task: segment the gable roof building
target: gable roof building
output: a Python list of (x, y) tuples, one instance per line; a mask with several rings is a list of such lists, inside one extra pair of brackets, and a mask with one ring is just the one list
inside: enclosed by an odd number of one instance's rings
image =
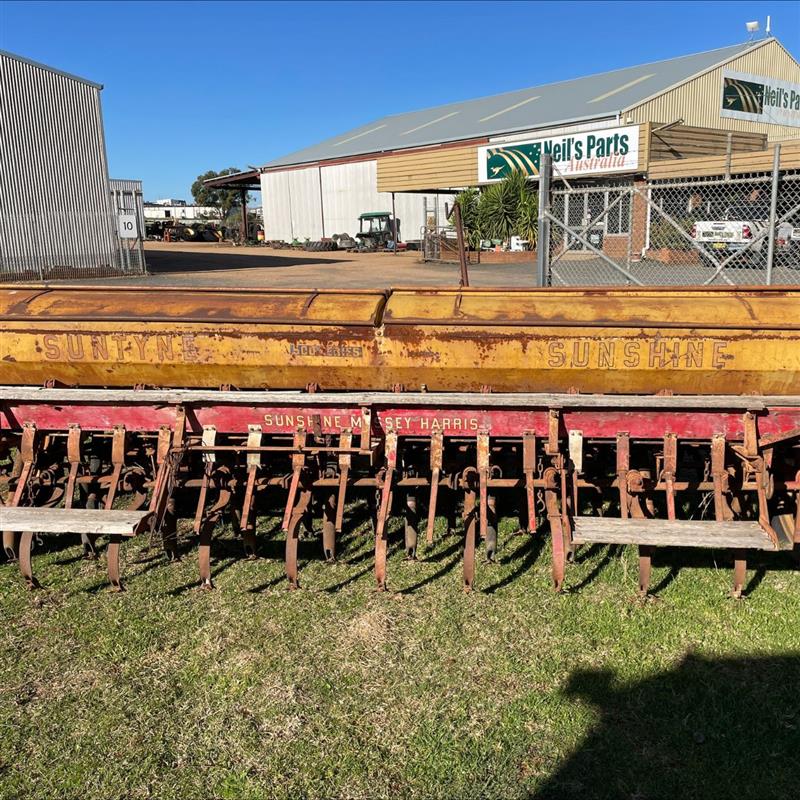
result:
[[(793, 90), (800, 99), (800, 65), (774, 37), (602, 73), (383, 117), (266, 163), (257, 170), (224, 179), (228, 185), (261, 183), (267, 239), (329, 236), (335, 232), (352, 232), (361, 211), (390, 207), (393, 192), (405, 218), (404, 237), (408, 239), (439, 207), (433, 195), (452, 192), (490, 180), (483, 163), (499, 148), (529, 143), (545, 147), (549, 137), (561, 137), (602, 130), (605, 134), (623, 133), (631, 141), (632, 156), (598, 172), (625, 175), (646, 174), (651, 160), (762, 149), (768, 141), (800, 137), (800, 108), (784, 110), (766, 102), (777, 92)], [(591, 178), (598, 160), (579, 165), (581, 176)], [(743, 106), (729, 93), (743, 91)]]

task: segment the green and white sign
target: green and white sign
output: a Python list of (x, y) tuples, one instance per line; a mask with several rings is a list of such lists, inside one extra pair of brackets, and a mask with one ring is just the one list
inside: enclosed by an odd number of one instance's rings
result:
[(761, 122), (796, 127), (800, 127), (800, 84), (747, 73), (724, 70), (720, 113), (722, 117)]
[(539, 175), (541, 155), (546, 153), (552, 156), (556, 173), (566, 176), (595, 173), (635, 172), (638, 168), (639, 126), (627, 126), (570, 134), (563, 134), (514, 143), (489, 145), (478, 148), (479, 170), (479, 182), (484, 183), (500, 180), (513, 171), (521, 171), (528, 175)]

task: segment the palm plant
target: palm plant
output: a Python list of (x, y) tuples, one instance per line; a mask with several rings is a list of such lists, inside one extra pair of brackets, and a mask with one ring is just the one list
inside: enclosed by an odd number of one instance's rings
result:
[(536, 245), (538, 241), (538, 192), (531, 191), (530, 184), (521, 196), (519, 204), (516, 228), (516, 235), (529, 242), (529, 248), (533, 249)]
[(468, 188), (456, 195), (455, 201), (460, 207), (462, 220), (466, 242), (469, 248), (475, 250), (479, 249), (482, 236), (479, 218), (479, 209), (480, 193), (478, 189), (474, 188)]
[(508, 240), (515, 234), (526, 240), (532, 245), (536, 243), (538, 235), (538, 195), (534, 190), (526, 175), (519, 171), (514, 171), (501, 181), (488, 187), (480, 196), (478, 207), (479, 228), (486, 238)]

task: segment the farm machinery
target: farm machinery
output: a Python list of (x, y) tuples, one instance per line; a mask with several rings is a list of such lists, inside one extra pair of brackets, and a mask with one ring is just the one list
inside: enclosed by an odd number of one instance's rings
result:
[(638, 591), (648, 593), (653, 553), (657, 547), (700, 547), (727, 551), (733, 559), (733, 595), (742, 594), (750, 552), (793, 550), (800, 540), (800, 290), (775, 288), (480, 290), (250, 290), (19, 286), (0, 286), (0, 467), (9, 491), (0, 513), (4, 550), (34, 588), (32, 546), (36, 535), (81, 534), (90, 555), (105, 536), (109, 581), (121, 589), (120, 548), (130, 536), (155, 535), (174, 557), (179, 518), (188, 519), (197, 538), (200, 586), (212, 588), (210, 557), (216, 525), (229, 521), (249, 555), (257, 552), (257, 518), (278, 515), (285, 535), (285, 567), (289, 587), (299, 587), (298, 538), (321, 517), (321, 558), (333, 561), (355, 499), (365, 499), (371, 515), (376, 586), (386, 588), (390, 516), (403, 516), (403, 547), (414, 559), (420, 537), (432, 542), (437, 515), (454, 531), (458, 514), (464, 519), (463, 586), (474, 586), (477, 550), (482, 542), (490, 561), (497, 548), (498, 520), (511, 515), (529, 535), (550, 537), (553, 588), (568, 586), (568, 562), (582, 544), (627, 544), (639, 547)]

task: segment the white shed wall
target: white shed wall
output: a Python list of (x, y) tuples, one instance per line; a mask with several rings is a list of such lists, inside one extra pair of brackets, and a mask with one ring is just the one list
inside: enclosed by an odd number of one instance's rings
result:
[[(367, 211), (392, 211), (391, 194), (377, 192), (377, 161), (371, 160), (335, 165), (262, 173), (261, 180), (265, 235), (266, 240), (318, 239), (344, 233), (355, 236), (359, 229), (358, 216)], [(395, 202), (401, 241), (420, 239), (420, 228), (424, 225), (426, 195), (396, 194)], [(444, 225), (444, 204), (452, 200), (451, 195), (439, 195), (439, 222)], [(435, 195), (428, 195), (427, 206), (431, 214), (435, 201)]]

